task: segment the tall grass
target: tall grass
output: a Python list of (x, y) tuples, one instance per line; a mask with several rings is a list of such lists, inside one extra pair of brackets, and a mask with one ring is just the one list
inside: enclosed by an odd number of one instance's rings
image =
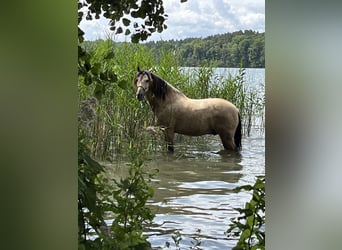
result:
[[(179, 89), (191, 98), (198, 98), (219, 97), (230, 101), (238, 107), (242, 117), (244, 134), (248, 136), (255, 121), (254, 116), (263, 116), (264, 103), (258, 92), (245, 85), (245, 71), (242, 67), (237, 76), (231, 76), (223, 77), (214, 75), (214, 67), (210, 64), (201, 67), (192, 69), (187, 71), (180, 66), (177, 54), (173, 51), (162, 51), (158, 65), (144, 45), (124, 43), (115, 43), (110, 40), (100, 41), (94, 46), (88, 48), (93, 55), (94, 64), (98, 64), (116, 73), (116, 81), (104, 83), (105, 92), (98, 97), (97, 118), (95, 123), (88, 133), (91, 138), (91, 153), (96, 159), (113, 161), (122, 159), (129, 145), (132, 141), (140, 143), (134, 143), (152, 151), (158, 150), (164, 146), (163, 135), (146, 132), (147, 127), (155, 124), (155, 118), (148, 103), (140, 103), (136, 100), (133, 88), (133, 80), (138, 66), (143, 69), (149, 69)], [(79, 78), (79, 102), (95, 95), (99, 85), (86, 85), (82, 84), (85, 79)]]

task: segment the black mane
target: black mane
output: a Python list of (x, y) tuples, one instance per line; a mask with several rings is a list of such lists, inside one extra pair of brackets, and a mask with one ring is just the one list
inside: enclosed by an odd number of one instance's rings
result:
[(165, 100), (165, 97), (167, 93), (168, 87), (168, 85), (164, 80), (157, 76), (152, 73), (148, 72), (152, 78), (153, 81), (152, 90), (155, 96), (161, 99)]

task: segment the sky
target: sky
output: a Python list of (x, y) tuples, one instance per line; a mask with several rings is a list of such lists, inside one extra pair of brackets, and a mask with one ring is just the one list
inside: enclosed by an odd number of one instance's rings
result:
[[(165, 23), (169, 27), (161, 33), (154, 33), (147, 41), (169, 40), (173, 39), (178, 40), (191, 37), (206, 37), (211, 35), (220, 34), (242, 30), (252, 30), (260, 32), (265, 32), (265, 0), (189, 0), (181, 4), (179, 0), (164, 0), (164, 5), (165, 13), (169, 15)], [(83, 20), (80, 25), (81, 29), (85, 32), (85, 40), (95, 40), (100, 38), (105, 39), (110, 37), (117, 41), (130, 41), (130, 37), (122, 35), (115, 35), (109, 30), (108, 19), (102, 18), (89, 21)]]

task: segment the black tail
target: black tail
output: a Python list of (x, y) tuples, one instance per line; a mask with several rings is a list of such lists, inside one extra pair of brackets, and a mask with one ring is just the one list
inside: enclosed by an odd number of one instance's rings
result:
[(239, 122), (234, 135), (234, 141), (236, 146), (236, 150), (239, 151), (240, 151), (242, 147), (241, 143), (242, 133), (241, 120), (240, 113), (238, 113), (238, 116)]

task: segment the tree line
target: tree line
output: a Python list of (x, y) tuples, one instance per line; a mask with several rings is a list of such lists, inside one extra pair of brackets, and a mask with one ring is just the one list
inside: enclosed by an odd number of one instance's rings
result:
[[(163, 54), (171, 52), (176, 56), (181, 66), (190, 67), (201, 67), (209, 64), (214, 67), (251, 68), (265, 68), (265, 34), (250, 30), (246, 30), (244, 31), (238, 31), (234, 32), (209, 36), (205, 38), (188, 38), (180, 40), (157, 41), (153, 41), (141, 44), (138, 46), (145, 46), (152, 54), (153, 59), (158, 63), (160, 62)], [(94, 49), (98, 41), (85, 41), (84, 46), (89, 49)], [(115, 45), (126, 49), (128, 44), (132, 46), (137, 46), (137, 44), (122, 42), (115, 42)]]
[(221, 34), (205, 37), (207, 38), (188, 38), (181, 40), (175, 40), (151, 42), (146, 43), (146, 46), (150, 49), (157, 60), (160, 55), (162, 55), (162, 51), (172, 51), (179, 57), (180, 63), (184, 66), (194, 67), (202, 66), (212, 62), (214, 67), (232, 67), (236, 68), (240, 67), (249, 68), (265, 68), (265, 34), (250, 30), (246, 30), (244, 31), (238, 31), (230, 33)]

